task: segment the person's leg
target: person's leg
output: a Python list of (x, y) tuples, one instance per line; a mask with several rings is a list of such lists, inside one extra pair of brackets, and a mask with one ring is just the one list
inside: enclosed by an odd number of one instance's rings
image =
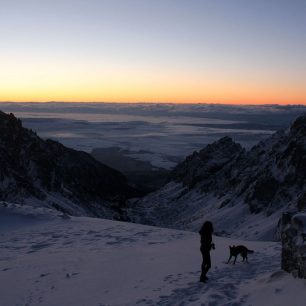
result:
[(205, 270), (206, 266), (205, 257), (204, 251), (205, 250), (201, 249), (202, 259), (201, 271), (200, 282), (205, 282), (206, 272), (205, 273), (206, 268)]
[(201, 282), (205, 282), (207, 280), (207, 276), (206, 275), (208, 271), (211, 267), (211, 263), (210, 254), (209, 250), (201, 250), (203, 260), (202, 263), (202, 267), (201, 265), (202, 270), (200, 280)]
[(202, 259), (201, 272), (200, 281), (203, 282), (205, 281), (205, 273), (206, 275), (205, 270), (205, 262), (203, 254), (202, 255)]
[(205, 274), (205, 276), (211, 267), (211, 260), (210, 253), (208, 250), (205, 257), (206, 259)]

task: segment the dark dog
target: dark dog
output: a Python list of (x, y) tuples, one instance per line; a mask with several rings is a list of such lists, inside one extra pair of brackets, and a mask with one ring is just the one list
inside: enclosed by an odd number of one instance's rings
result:
[(242, 245), (235, 246), (229, 246), (230, 250), (230, 256), (227, 263), (229, 263), (232, 257), (235, 257), (233, 265), (234, 264), (236, 263), (237, 256), (240, 254), (242, 256), (243, 260), (244, 261), (248, 262), (248, 259), (247, 254), (250, 253), (254, 253), (254, 251), (250, 250), (246, 247)]

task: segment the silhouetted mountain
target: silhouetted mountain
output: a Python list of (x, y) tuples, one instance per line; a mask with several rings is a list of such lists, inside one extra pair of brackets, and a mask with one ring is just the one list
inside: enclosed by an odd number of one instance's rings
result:
[[(182, 163), (179, 163), (171, 173), (171, 179), (182, 182), (191, 188), (201, 181), (206, 183), (201, 186), (207, 190), (215, 189), (214, 181), (218, 181), (218, 175), (220, 170), (229, 165), (234, 160), (245, 152), (241, 145), (236, 143), (229, 137), (224, 137), (213, 143), (208, 145), (203, 149), (198, 152), (196, 151), (185, 159)], [(214, 178), (216, 174), (217, 178)]]
[(217, 231), (251, 238), (270, 238), (274, 235), (278, 219), (282, 211), (289, 209), (302, 210), (306, 208), (306, 114), (297, 118), (289, 129), (277, 132), (248, 151), (244, 149), (229, 137), (225, 137), (207, 146), (202, 150), (189, 156), (173, 170), (170, 181), (165, 187), (133, 204), (131, 210), (131, 214), (135, 220), (177, 228), (198, 228), (204, 219), (210, 219), (215, 223)]
[(12, 114), (8, 115), (0, 111), (0, 200), (12, 201), (34, 205), (52, 207), (56, 208), (74, 215), (92, 215), (113, 218), (120, 218), (120, 205), (126, 198), (137, 194), (135, 190), (127, 184), (125, 177), (119, 172), (96, 161), (90, 154), (70, 149), (55, 141), (49, 140), (43, 140), (32, 131), (22, 127), (22, 122)]

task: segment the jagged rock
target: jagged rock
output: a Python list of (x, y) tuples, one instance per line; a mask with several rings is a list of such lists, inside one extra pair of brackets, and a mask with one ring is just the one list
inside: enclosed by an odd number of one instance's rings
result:
[(282, 269), (293, 274), (295, 276), (302, 278), (306, 278), (306, 213), (292, 214), (294, 213), (285, 213), (282, 218), (281, 222), (282, 232), (281, 238), (282, 242)]
[(118, 213), (111, 208), (113, 202), (117, 202), (122, 196), (127, 197), (137, 194), (135, 190), (128, 185), (124, 176), (119, 172), (98, 162), (87, 153), (70, 149), (53, 140), (42, 140), (33, 131), (23, 128), (21, 121), (12, 114), (7, 115), (0, 111), (0, 200), (21, 203), (37, 203), (41, 205), (54, 208), (72, 214), (80, 214), (110, 217), (115, 217)]
[(301, 211), (306, 210), (306, 192), (305, 192), (301, 194), (298, 199), (297, 203), (297, 207), (299, 211)]
[[(198, 183), (207, 180), (206, 187), (207, 191), (213, 182), (213, 175), (217, 173), (224, 167), (229, 163), (236, 159), (240, 155), (244, 153), (244, 149), (242, 148), (240, 144), (235, 143), (230, 137), (224, 137), (219, 140), (213, 143), (206, 146), (205, 148), (198, 152), (194, 152), (191, 156), (189, 156), (181, 163), (176, 166), (171, 175), (170, 178), (176, 181), (181, 181), (190, 188), (194, 187)], [(204, 188), (203, 183), (201, 188)]]
[[(284, 209), (290, 208), (301, 209), (305, 208), (306, 180), (306, 114), (296, 119), (289, 129), (277, 132), (247, 151), (227, 136), (189, 156), (172, 171), (169, 184), (157, 191), (132, 204), (133, 214), (140, 215), (137, 219), (147, 223), (178, 228), (195, 229), (199, 227), (202, 221), (208, 218), (215, 222), (220, 231), (226, 231), (230, 234), (240, 231), (239, 235), (250, 238), (273, 239), (277, 223)], [(261, 234), (257, 227), (259, 218), (270, 218), (268, 224)], [(261, 216), (256, 218), (256, 214)], [(239, 221), (240, 226), (236, 226)]]

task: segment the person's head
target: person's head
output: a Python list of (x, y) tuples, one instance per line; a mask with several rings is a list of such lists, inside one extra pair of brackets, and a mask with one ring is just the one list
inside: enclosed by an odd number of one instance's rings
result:
[(200, 234), (209, 233), (207, 234), (212, 234), (213, 232), (213, 226), (212, 222), (208, 221), (206, 221), (202, 226), (201, 231), (200, 229)]

